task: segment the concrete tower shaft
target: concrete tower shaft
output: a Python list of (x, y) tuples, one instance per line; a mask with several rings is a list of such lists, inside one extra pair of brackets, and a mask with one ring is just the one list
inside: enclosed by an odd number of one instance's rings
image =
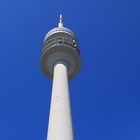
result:
[(70, 102), (69, 93), (68, 82), (67, 67), (63, 64), (59, 63), (55, 65), (54, 70), (53, 82), (52, 95), (51, 103), (50, 116), (49, 120), (48, 133), (47, 140), (73, 140), (73, 135), (72, 124), (71, 115)]

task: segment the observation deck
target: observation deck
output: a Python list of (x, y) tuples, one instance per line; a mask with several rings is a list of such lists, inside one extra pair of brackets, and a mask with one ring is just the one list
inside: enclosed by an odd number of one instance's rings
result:
[(54, 78), (53, 77), (53, 73), (54, 67), (57, 63), (62, 63), (66, 65), (67, 66), (68, 74), (69, 79), (71, 79), (79, 72), (80, 68), (80, 53), (78, 45), (77, 40), (74, 34), (70, 29), (63, 27), (63, 24), (62, 17), (60, 14), (60, 19), (58, 27), (51, 30), (47, 33), (44, 39), (44, 45), (41, 60), (41, 67), (43, 71), (48, 77), (50, 79)]

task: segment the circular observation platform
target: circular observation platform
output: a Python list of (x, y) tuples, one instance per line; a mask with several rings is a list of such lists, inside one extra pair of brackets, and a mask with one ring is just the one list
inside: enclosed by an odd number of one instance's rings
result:
[(66, 65), (68, 70), (68, 78), (71, 79), (79, 72), (80, 68), (80, 53), (77, 41), (75, 36), (73, 32), (67, 28), (64, 28), (63, 25), (60, 24), (62, 22), (60, 21), (59, 26), (58, 28), (55, 28), (48, 32), (44, 40), (44, 46), (41, 59), (41, 66), (42, 70), (49, 79), (53, 79), (53, 75), (54, 67), (57, 63), (62, 63)]

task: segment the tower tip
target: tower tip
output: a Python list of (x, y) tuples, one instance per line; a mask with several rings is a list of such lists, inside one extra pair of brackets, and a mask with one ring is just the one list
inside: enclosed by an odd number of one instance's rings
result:
[(63, 27), (63, 21), (62, 14), (60, 14), (59, 22), (58, 27), (61, 28)]
[(60, 14), (60, 20), (62, 20), (62, 14)]

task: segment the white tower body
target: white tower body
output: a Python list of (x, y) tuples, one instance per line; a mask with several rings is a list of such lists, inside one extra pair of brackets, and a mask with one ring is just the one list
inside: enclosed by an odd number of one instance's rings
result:
[(73, 140), (73, 136), (72, 121), (71, 117), (70, 100), (68, 82), (68, 80), (72, 79), (79, 71), (80, 69), (80, 54), (77, 41), (75, 36), (73, 32), (67, 28), (63, 27), (63, 24), (62, 15), (60, 15), (60, 20), (57, 28), (55, 28), (48, 32), (44, 40), (44, 44), (43, 53), (41, 59), (41, 67), (43, 71), (47, 76), (49, 79), (53, 79), (52, 97), (51, 100), (50, 112), (48, 130), (47, 140)]
[(58, 63), (54, 68), (53, 86), (52, 93), (51, 106), (50, 110), (50, 114), (48, 130), (48, 135), (47, 140), (73, 140), (73, 138), (72, 123), (71, 118), (70, 101), (69, 96), (68, 79), (67, 68), (64, 64)]

